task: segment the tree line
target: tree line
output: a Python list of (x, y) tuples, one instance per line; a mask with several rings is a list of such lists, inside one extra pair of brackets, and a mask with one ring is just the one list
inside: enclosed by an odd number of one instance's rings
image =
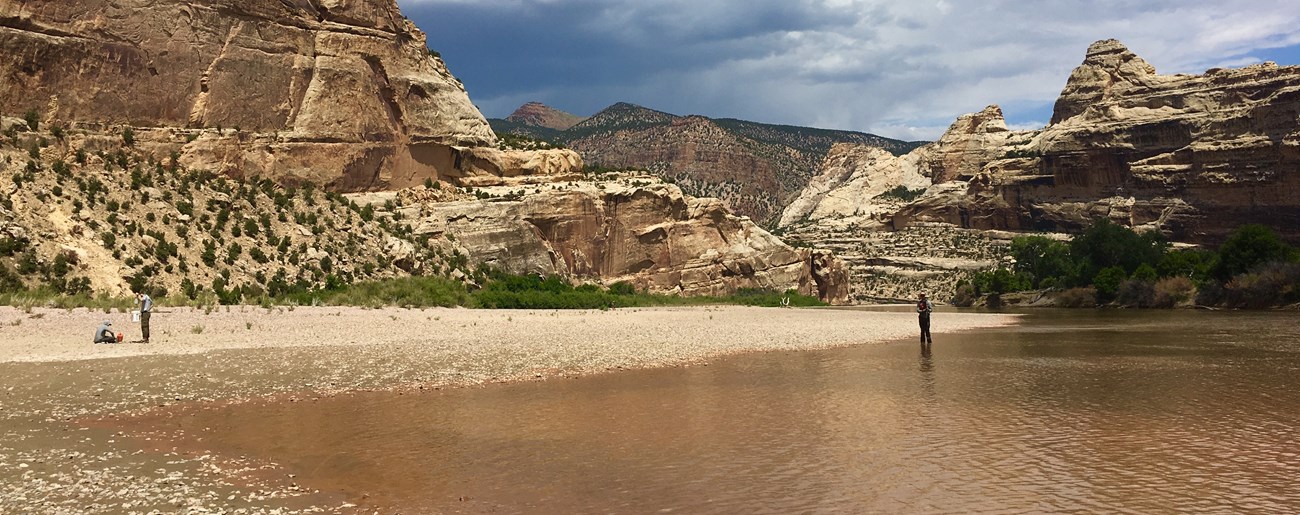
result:
[(1217, 249), (1175, 248), (1158, 231), (1138, 232), (1105, 219), (1099, 219), (1067, 242), (1041, 236), (1014, 237), (1010, 246), (1012, 265), (974, 274), (959, 284), (952, 303), (969, 306), (982, 298), (995, 307), (1001, 304), (1003, 293), (1042, 290), (1053, 297), (1056, 305), (1071, 307), (1106, 305), (1148, 308), (1167, 308), (1193, 304), (1237, 308), (1263, 308), (1300, 302), (1300, 251), (1286, 243), (1269, 226), (1245, 225), (1238, 228)]

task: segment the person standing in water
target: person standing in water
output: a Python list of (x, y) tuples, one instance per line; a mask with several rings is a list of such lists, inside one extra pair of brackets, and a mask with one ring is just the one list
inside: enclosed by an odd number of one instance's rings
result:
[(927, 298), (925, 293), (920, 293), (916, 308), (919, 317), (920, 333), (920, 340), (922, 344), (927, 344), (932, 343), (932, 338), (930, 332), (930, 316), (933, 310), (933, 305)]

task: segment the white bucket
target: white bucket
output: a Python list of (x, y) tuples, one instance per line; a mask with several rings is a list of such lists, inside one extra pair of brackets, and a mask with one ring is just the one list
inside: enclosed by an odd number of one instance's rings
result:
[(135, 310), (131, 312), (131, 319), (132, 323), (139, 323), (140, 321), (141, 316), (141, 312), (137, 310)]

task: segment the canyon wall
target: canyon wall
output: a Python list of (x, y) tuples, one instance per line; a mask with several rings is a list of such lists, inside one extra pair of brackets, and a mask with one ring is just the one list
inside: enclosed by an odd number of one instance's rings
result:
[(312, 181), (344, 191), (401, 187), (456, 173), (464, 152), (496, 144), (496, 136), (444, 62), (426, 47), (425, 35), (401, 15), (394, 0), (226, 0), (215, 2), (172, 0), (77, 1), (29, 0), (0, 4), (0, 84), (0, 109), (11, 115), (34, 110), (44, 122), (110, 132), (121, 126), (167, 129), (140, 132), (140, 142), (164, 155), (178, 151), (184, 165), (242, 175), (268, 176), (286, 182)]
[[(1082, 65), (1075, 69), (1057, 102), (1051, 125), (1036, 131), (1008, 131), (998, 106), (960, 117), (938, 141), (897, 159), (882, 156), (858, 172), (861, 177), (896, 175), (898, 166), (914, 170), (934, 182), (925, 195), (889, 214), (879, 214), (871, 220), (890, 229), (918, 222), (944, 222), (967, 228), (1075, 232), (1100, 216), (1131, 226), (1161, 230), (1174, 240), (1216, 244), (1240, 224), (1268, 224), (1290, 241), (1300, 241), (1300, 67), (1264, 63), (1237, 69), (1212, 69), (1201, 75), (1162, 75), (1114, 39), (1092, 44)], [(821, 208), (798, 202), (782, 216), (785, 225), (824, 213), (823, 220), (844, 215), (843, 209)], [(867, 205), (876, 194), (851, 181), (839, 181), (845, 191), (812, 193), (830, 199), (858, 196)], [(840, 172), (827, 168), (821, 172), (832, 183)]]

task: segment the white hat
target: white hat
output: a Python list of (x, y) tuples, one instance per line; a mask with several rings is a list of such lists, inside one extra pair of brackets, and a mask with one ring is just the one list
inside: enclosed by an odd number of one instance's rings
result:
[(104, 323), (104, 325), (111, 325), (111, 321), (105, 320)]

